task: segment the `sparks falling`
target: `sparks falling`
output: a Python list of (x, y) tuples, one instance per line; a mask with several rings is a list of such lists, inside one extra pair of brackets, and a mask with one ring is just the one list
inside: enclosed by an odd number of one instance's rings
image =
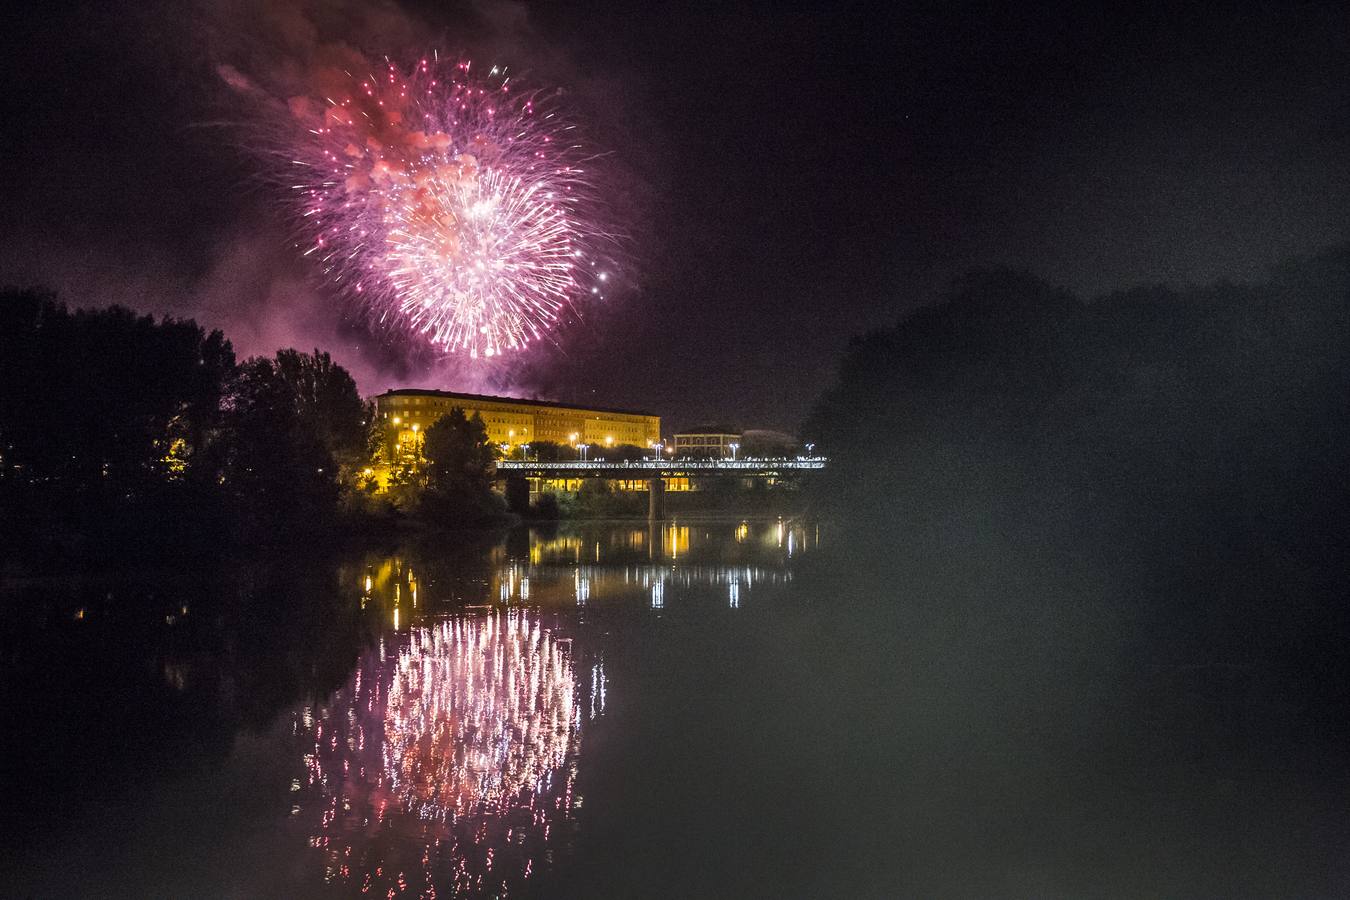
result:
[(433, 57), (406, 72), (387, 62), (379, 74), (324, 73), (313, 97), (293, 97), (288, 104), (292, 124), (300, 129), (289, 154), (307, 255), (317, 259), (328, 279), (378, 326), (413, 337), (443, 351), (485, 358), (521, 349), (551, 334), (585, 298), (602, 296), (609, 273), (600, 253), (608, 238), (596, 224), (596, 192), (587, 172), (587, 153), (555, 106), (556, 94), (516, 90), (508, 73), (495, 67), (480, 78), (469, 62), (446, 63)]

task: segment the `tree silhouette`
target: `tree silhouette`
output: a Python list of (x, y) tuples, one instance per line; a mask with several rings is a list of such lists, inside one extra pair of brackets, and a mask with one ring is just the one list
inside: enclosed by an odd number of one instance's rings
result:
[(490, 488), (497, 448), (489, 441), (486, 428), (480, 416), (467, 417), (462, 409), (456, 407), (426, 428), (421, 451), (425, 460), (426, 488), (420, 507), (428, 516), (445, 524), (472, 524), (501, 516), (502, 506)]

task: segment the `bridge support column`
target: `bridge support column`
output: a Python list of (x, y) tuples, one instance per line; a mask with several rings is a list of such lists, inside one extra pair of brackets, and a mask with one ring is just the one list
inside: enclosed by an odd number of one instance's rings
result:
[(664, 481), (660, 475), (656, 475), (649, 480), (648, 484), (649, 502), (648, 517), (649, 521), (657, 521), (665, 518), (665, 494)]
[(522, 515), (528, 513), (529, 505), (529, 483), (526, 477), (512, 475), (505, 478), (505, 496), (509, 510), (514, 513)]

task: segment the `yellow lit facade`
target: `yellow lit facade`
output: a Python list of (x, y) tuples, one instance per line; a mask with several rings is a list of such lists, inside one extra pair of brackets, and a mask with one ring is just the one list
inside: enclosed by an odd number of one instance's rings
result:
[[(584, 480), (579, 478), (530, 478), (532, 490), (541, 491), (574, 493), (581, 490)], [(650, 486), (650, 478), (639, 479), (608, 479), (603, 482), (615, 491), (634, 492), (646, 492)], [(666, 492), (687, 492), (694, 489), (693, 482), (686, 476), (666, 475), (662, 477)]]
[(546, 441), (569, 446), (590, 445), (592, 457), (602, 456), (605, 447), (627, 444), (647, 448), (660, 441), (660, 417), (640, 412), (598, 408), (586, 408), (557, 403), (430, 390), (399, 389), (375, 397), (377, 417), (384, 423), (387, 453), (391, 459), (416, 449), (426, 429), (438, 419), (455, 408), (462, 409), (467, 416), (480, 415), (492, 442), (513, 447), (539, 441)]

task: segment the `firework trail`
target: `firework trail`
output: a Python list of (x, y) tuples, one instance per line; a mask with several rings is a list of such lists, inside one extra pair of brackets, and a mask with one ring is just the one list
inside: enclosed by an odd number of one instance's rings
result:
[(288, 100), (281, 154), (302, 228), (305, 255), (317, 259), (328, 279), (381, 329), (402, 333), (444, 352), (464, 352), (473, 358), (498, 356), (546, 337), (571, 316), (582, 299), (602, 296), (610, 274), (605, 254), (609, 236), (597, 223), (601, 206), (587, 169), (589, 158), (574, 129), (556, 109), (556, 95), (516, 89), (511, 76), (496, 67), (480, 77), (466, 60), (452, 63), (432, 57), (406, 71), (387, 61), (373, 73), (331, 68), (319, 72), (311, 95)]

